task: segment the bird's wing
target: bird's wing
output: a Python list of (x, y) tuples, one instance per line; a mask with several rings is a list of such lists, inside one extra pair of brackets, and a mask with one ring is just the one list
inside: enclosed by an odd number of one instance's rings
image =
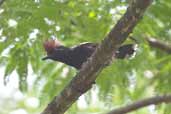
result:
[(76, 46), (73, 46), (72, 49), (79, 48), (86, 48), (93, 49), (97, 47), (99, 45), (96, 43), (85, 42), (83, 43), (82, 43)]

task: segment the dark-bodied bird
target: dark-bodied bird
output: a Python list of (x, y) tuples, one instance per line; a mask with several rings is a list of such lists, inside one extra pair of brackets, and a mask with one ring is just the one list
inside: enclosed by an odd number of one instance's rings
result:
[[(98, 45), (97, 43), (85, 43), (72, 47), (66, 47), (62, 45), (59, 41), (54, 39), (50, 39), (50, 40), (45, 41), (43, 45), (45, 49), (46, 53), (47, 51), (47, 56), (42, 59), (43, 60), (50, 59), (64, 63), (73, 67), (79, 70), (84, 62), (90, 57), (95, 50)], [(119, 49), (115, 52), (114, 53), (114, 57), (118, 59), (125, 59), (123, 58), (128, 57), (132, 55), (133, 55), (136, 50), (136, 44), (127, 44), (117, 48)]]

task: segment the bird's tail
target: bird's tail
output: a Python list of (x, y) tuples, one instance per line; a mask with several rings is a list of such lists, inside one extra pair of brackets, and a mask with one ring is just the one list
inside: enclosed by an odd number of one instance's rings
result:
[(115, 57), (119, 59), (123, 59), (128, 57), (132, 57), (135, 56), (137, 48), (137, 44), (127, 44), (125, 45), (124, 45), (118, 48), (118, 49), (115, 53)]

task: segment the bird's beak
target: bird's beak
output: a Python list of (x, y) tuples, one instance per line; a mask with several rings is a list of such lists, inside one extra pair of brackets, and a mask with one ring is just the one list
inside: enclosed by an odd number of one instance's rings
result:
[(41, 59), (44, 60), (51, 58), (48, 56), (44, 57)]

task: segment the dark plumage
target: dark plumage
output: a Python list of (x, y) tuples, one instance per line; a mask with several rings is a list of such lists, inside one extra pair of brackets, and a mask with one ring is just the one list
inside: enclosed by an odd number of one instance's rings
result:
[[(62, 45), (57, 41), (55, 40), (49, 40), (44, 43), (44, 47), (47, 53), (47, 56), (43, 58), (43, 60), (50, 59), (57, 61), (59, 61), (68, 65), (75, 67), (76, 69), (80, 69), (82, 65), (92, 54), (95, 50), (98, 45), (99, 44), (93, 43), (84, 43), (77, 46), (76, 46), (69, 48)], [(135, 44), (127, 44), (122, 46), (114, 53), (115, 58), (122, 59), (133, 54), (135, 51)]]

